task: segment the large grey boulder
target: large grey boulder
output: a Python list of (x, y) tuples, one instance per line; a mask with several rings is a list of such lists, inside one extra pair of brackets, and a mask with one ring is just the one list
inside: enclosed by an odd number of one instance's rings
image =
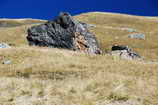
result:
[(28, 34), (27, 39), (30, 45), (42, 46), (56, 48), (61, 48), (68, 49), (76, 51), (83, 51), (87, 53), (94, 54), (100, 54), (101, 52), (98, 42), (94, 34), (90, 33), (85, 23), (80, 22), (74, 19), (73, 18), (70, 14), (66, 13), (61, 13), (60, 15), (53, 20), (49, 21), (44, 24), (36, 26), (34, 26), (29, 29), (28, 30)]

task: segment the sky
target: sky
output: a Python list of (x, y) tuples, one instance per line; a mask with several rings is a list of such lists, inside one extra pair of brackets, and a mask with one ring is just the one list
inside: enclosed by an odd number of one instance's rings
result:
[(46, 19), (51, 19), (56, 16), (61, 12), (68, 12), (73, 15), (79, 14), (81, 13), (97, 11), (104, 12), (109, 12), (120, 13), (136, 15), (145, 16), (158, 16), (158, 0), (0, 0), (0, 18), (27, 18)]

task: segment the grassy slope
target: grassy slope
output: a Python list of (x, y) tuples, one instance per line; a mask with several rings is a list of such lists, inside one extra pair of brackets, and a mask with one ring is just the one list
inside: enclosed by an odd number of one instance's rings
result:
[[(0, 49), (0, 83), (1, 81), (0, 90), (0, 104), (5, 105), (48, 105), (52, 104), (57, 105), (123, 105), (158, 105), (158, 68), (158, 63), (156, 62), (151, 62), (152, 60), (156, 61), (158, 57), (158, 47), (156, 35), (157, 31), (156, 29), (158, 22), (158, 18), (148, 18), (115, 14), (99, 13), (89, 13), (87, 14), (82, 14), (75, 17), (79, 20), (92, 24), (96, 24), (96, 28), (91, 29), (92, 32), (96, 33), (97, 37), (101, 43), (102, 49), (108, 51), (113, 44), (125, 44), (131, 46), (136, 50), (142, 55), (143, 55), (146, 61), (130, 61), (122, 60), (118, 58), (112, 57), (106, 54), (96, 56), (92, 56), (76, 52), (69, 51), (65, 50), (45, 48), (33, 47), (29, 47), (25, 38), (26, 36), (26, 31), (28, 27), (33, 25), (25, 25), (7, 28), (0, 28), (0, 42), (5, 42), (14, 46), (9, 49)], [(133, 28), (146, 35), (146, 39), (142, 40), (128, 39), (127, 37), (130, 32), (124, 30), (120, 30), (120, 27), (126, 27)], [(8, 65), (1, 64), (3, 60), (12, 60), (12, 64)], [(120, 39), (114, 39), (117, 35)]]
[[(158, 31), (157, 29), (158, 25), (158, 18), (144, 17), (133, 16), (127, 15), (116, 14), (104, 13), (99, 13), (95, 12), (97, 13), (82, 14), (76, 17), (78, 19), (87, 23), (96, 24), (97, 26), (96, 28), (92, 29), (92, 32), (96, 33), (97, 36), (102, 46), (103, 50), (109, 50), (113, 44), (119, 44), (128, 45), (133, 48), (140, 53), (140, 55), (144, 56), (147, 59), (158, 59), (158, 35), (157, 37)], [(146, 35), (146, 39), (144, 40), (134, 39), (130, 39), (129, 40), (128, 35), (132, 33), (142, 33)], [(129, 32), (126, 30), (121, 30), (121, 28), (131, 28), (135, 30), (137, 31), (135, 32)], [(116, 38), (117, 36), (118, 38), (118, 39)]]

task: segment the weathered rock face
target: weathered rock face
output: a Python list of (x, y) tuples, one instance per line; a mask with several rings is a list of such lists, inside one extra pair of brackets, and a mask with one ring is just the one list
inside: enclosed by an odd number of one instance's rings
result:
[(45, 46), (47, 47), (60, 48), (68, 49), (76, 51), (77, 50), (86, 52), (92, 54), (100, 54), (101, 52), (96, 37), (91, 33), (89, 31), (85, 23), (80, 22), (73, 19), (72, 16), (67, 13), (61, 13), (57, 18), (44, 24), (38, 26), (34, 26), (29, 29), (28, 30), (28, 34), (27, 39), (30, 45)]
[(118, 56), (124, 59), (132, 60), (135, 59), (140, 59), (141, 58), (139, 54), (138, 54), (133, 51), (131, 50), (133, 49), (131, 49), (127, 46), (120, 45), (122, 46), (116, 45), (118, 46), (114, 46), (113, 45), (111, 54), (114, 56)]

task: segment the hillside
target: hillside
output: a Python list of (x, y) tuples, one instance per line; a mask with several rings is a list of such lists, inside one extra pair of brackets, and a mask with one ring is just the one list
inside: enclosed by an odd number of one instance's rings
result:
[[(61, 49), (57, 49), (33, 47), (28, 46), (28, 43), (26, 39), (27, 33), (27, 29), (32, 26), (40, 24), (45, 22), (45, 20), (41, 20), (23, 19), (19, 20), (5, 19), (0, 20), (0, 42), (8, 43), (13, 47), (5, 49), (0, 49), (0, 83), (1, 81), (0, 90), (0, 104), (5, 105), (157, 105), (158, 103), (158, 68), (158, 35), (157, 37), (158, 18), (150, 17), (145, 17), (108, 13), (95, 12), (91, 13), (86, 13), (75, 16), (76, 19), (87, 23), (95, 25), (95, 27), (91, 28), (91, 32), (95, 33), (101, 45), (104, 54), (95, 56)], [(144, 61), (129, 61), (110, 56), (111, 55), (106, 54), (114, 44), (123, 44), (130, 46), (144, 58)], [(145, 35), (145, 39), (131, 39), (127, 36), (134, 33), (141, 33)], [(2, 64), (6, 60), (10, 60), (12, 64)]]
[[(92, 33), (93, 31), (97, 36), (102, 46), (103, 50), (109, 50), (113, 44), (119, 44), (128, 45), (135, 49), (135, 50), (141, 54), (144, 58), (152, 60), (155, 59), (155, 60), (158, 59), (158, 43), (157, 45), (158, 39), (158, 35), (157, 37), (158, 29), (157, 31), (158, 23), (158, 18), (150, 17), (146, 17), (134, 16), (118, 14), (104, 13), (94, 12), (96, 13), (82, 14), (76, 17), (79, 20), (86, 22), (87, 23), (94, 24), (98, 27), (92, 29)], [(133, 39), (128, 38), (128, 35), (134, 33), (141, 33), (145, 35), (146, 37), (146, 39), (145, 40)], [(132, 30), (134, 32), (128, 32)]]

